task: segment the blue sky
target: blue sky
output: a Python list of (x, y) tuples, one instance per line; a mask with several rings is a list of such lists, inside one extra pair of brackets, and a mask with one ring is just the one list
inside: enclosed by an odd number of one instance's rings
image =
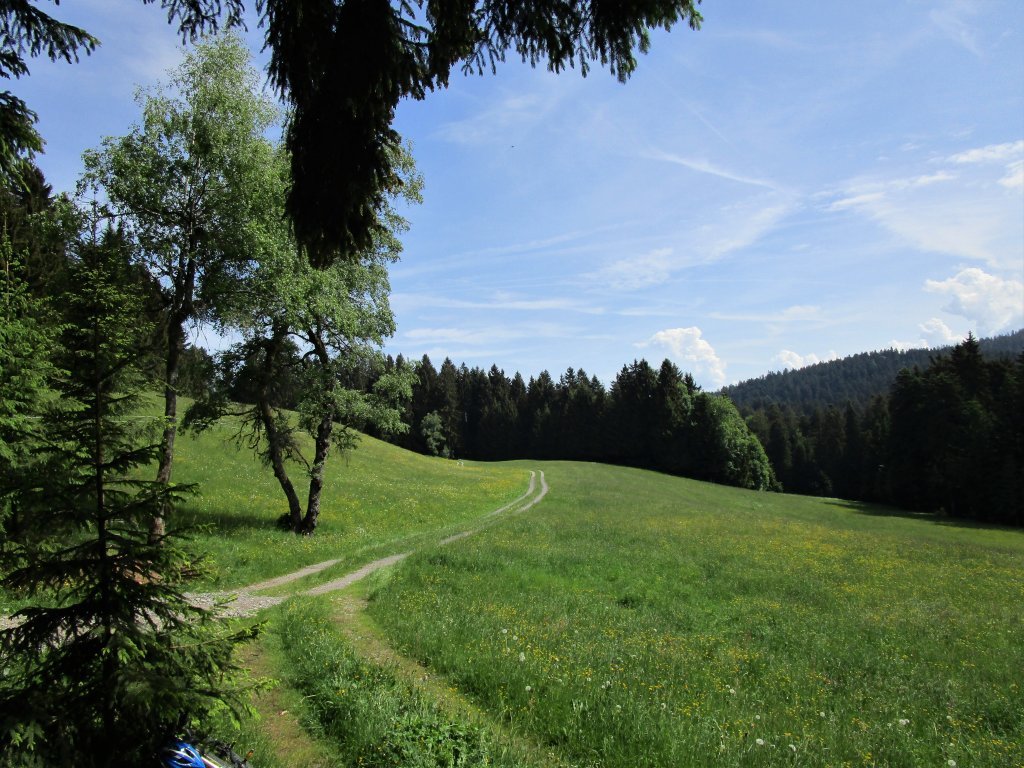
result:
[[(776, 370), (891, 346), (933, 346), (1024, 327), (1024, 6), (1018, 0), (844, 3), (777, 0), (706, 0), (703, 30), (658, 32), (632, 79), (624, 86), (605, 71), (552, 73), (509, 60), (494, 76), (454, 76), (448, 89), (399, 107), (396, 128), (409, 140), (426, 183), (424, 204), (410, 210), (403, 260), (392, 269), (392, 302), (399, 328), (387, 351), (483, 366), (531, 375), (580, 367), (609, 383), (622, 365), (642, 356), (656, 364), (667, 356), (709, 389)], [(152, 84), (180, 59), (177, 39), (159, 8), (128, 0), (81, 0), (56, 7), (58, 17), (84, 26), (104, 41), (101, 49), (75, 66), (36, 61), (29, 76), (11, 87), (37, 110), (48, 151), (38, 161), (57, 190), (71, 188), (81, 168), (80, 154), (106, 135), (121, 135), (139, 113), (131, 95), (136, 84)], [(253, 25), (248, 36), (259, 59), (260, 33)]]

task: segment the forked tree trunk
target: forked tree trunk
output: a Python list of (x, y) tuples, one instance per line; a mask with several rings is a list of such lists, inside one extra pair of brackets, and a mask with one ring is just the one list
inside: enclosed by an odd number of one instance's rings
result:
[(271, 386), (277, 374), (277, 362), (281, 347), (287, 335), (287, 328), (275, 324), (272, 334), (265, 348), (265, 357), (257, 404), (258, 413), (266, 434), (268, 446), (268, 456), (274, 474), (286, 497), (288, 505), (287, 519), (289, 528), (296, 532), (300, 532), (303, 522), (301, 504), (296, 491), (287, 473), (284, 459), (286, 451), (285, 437), (278, 428), (270, 394)]

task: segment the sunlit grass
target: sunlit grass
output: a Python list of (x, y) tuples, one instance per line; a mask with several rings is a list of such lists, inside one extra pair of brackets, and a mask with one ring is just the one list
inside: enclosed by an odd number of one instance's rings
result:
[[(228, 421), (199, 436), (178, 435), (174, 472), (175, 483), (196, 483), (199, 491), (179, 505), (170, 522), (177, 527), (201, 526), (190, 546), (207, 557), (210, 573), (204, 584), (223, 590), (287, 573), (313, 563), (339, 558), (339, 565), (316, 578), (324, 579), (384, 554), (406, 550), (420, 542), (432, 542), (441, 532), (456, 530), (520, 495), (526, 489), (530, 474), (523, 468), (427, 458), (364, 436), (355, 451), (329, 457), (319, 526), (313, 536), (300, 536), (280, 530), (274, 523), (288, 507), (272, 472), (247, 449), (237, 449), (233, 440), (237, 427)], [(303, 503), (309, 482), (301, 465), (292, 465), (290, 474)]]
[(833, 501), (741, 491), (631, 470), (591, 465), (544, 464), (551, 490), (543, 504), (477, 536), (411, 557), (374, 596), (370, 610), (400, 648), (449, 676), (491, 712), (580, 765), (625, 766), (748, 765), (936, 765), (1007, 766), (1024, 764), (1024, 536), (1019, 531), (958, 527)]

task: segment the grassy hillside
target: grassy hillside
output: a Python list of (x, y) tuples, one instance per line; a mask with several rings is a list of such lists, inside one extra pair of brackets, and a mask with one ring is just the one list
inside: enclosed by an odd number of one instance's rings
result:
[(1024, 537), (1020, 532), (946, 525), (837, 501), (741, 491), (628, 469), (561, 463), (543, 465), (552, 490), (541, 506), (467, 540), (415, 554), (374, 591), (369, 609), (399, 648), (446, 675), (500, 720), (553, 748), (568, 764), (605, 766), (772, 765), (909, 765), (1012, 766), (1024, 764)]
[[(320, 575), (325, 579), (384, 554), (411, 549), (426, 533), (433, 536), (478, 517), (519, 496), (526, 489), (530, 474), (523, 468), (433, 459), (413, 454), (369, 437), (363, 437), (357, 449), (346, 455), (334, 455), (328, 461), (321, 523), (314, 536), (302, 537), (279, 530), (274, 522), (287, 508), (284, 497), (269, 468), (262, 466), (249, 449), (237, 450), (232, 440), (236, 427), (229, 421), (196, 438), (186, 435), (178, 437), (174, 481), (198, 484), (198, 493), (182, 504), (171, 521), (176, 526), (199, 526), (194, 548), (210, 557), (211, 573), (206, 586), (226, 589), (252, 583), (328, 559), (341, 558), (336, 567)], [(293, 466), (292, 478), (304, 503), (307, 487), (301, 466)]]

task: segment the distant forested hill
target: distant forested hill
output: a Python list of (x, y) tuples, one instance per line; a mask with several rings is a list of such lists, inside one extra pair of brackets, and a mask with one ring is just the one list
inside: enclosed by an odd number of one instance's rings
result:
[[(895, 349), (857, 354), (843, 359), (820, 363), (800, 369), (772, 373), (727, 387), (722, 390), (743, 412), (768, 408), (772, 404), (788, 406), (798, 413), (807, 413), (831, 406), (843, 406), (848, 402), (862, 410), (874, 396), (887, 394), (899, 371), (905, 368), (927, 367), (933, 357), (951, 352), (951, 347), (900, 351)], [(1012, 333), (980, 340), (981, 352), (985, 358), (1012, 358), (1024, 352), (1024, 329)]]

